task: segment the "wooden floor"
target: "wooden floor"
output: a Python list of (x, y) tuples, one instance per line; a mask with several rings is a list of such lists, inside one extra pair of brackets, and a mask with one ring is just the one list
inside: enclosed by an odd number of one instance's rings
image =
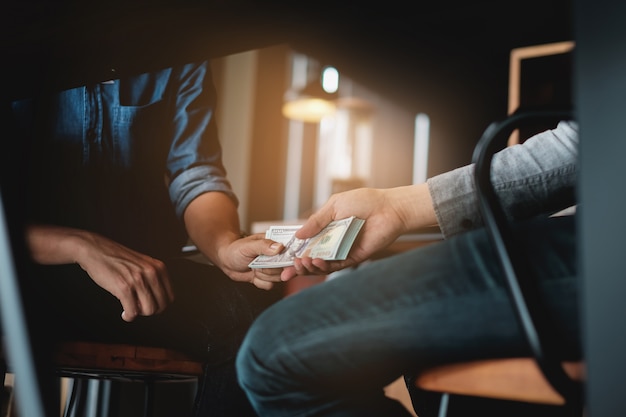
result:
[(12, 412), (13, 400), (12, 401), (13, 393), (13, 375), (8, 373), (5, 377), (5, 383), (0, 392), (2, 398), (0, 402), (3, 405), (0, 409), (0, 417), (11, 417), (15, 414)]
[(385, 392), (388, 397), (396, 399), (400, 401), (407, 409), (413, 416), (417, 417), (412, 407), (409, 395), (403, 378), (400, 378), (385, 388)]

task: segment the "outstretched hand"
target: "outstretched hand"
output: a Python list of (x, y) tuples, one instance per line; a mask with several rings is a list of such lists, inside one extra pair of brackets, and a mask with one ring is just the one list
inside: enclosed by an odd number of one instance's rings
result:
[(259, 255), (275, 255), (283, 249), (283, 245), (265, 238), (263, 234), (257, 234), (241, 238), (239, 223), (236, 206), (231, 199), (221, 192), (208, 192), (198, 196), (189, 204), (184, 214), (185, 225), (190, 238), (204, 255), (233, 280), (251, 283), (260, 289), (271, 289), (275, 282), (279, 282), (282, 269), (253, 270), (248, 267), (249, 263)]
[(286, 281), (297, 275), (318, 274), (326, 274), (352, 266), (365, 261), (375, 253), (393, 243), (400, 235), (419, 228), (438, 224), (427, 183), (384, 189), (361, 188), (333, 195), (329, 199), (318, 211), (314, 213), (296, 233), (296, 237), (302, 239), (309, 238), (318, 233), (332, 221), (353, 216), (366, 220), (346, 259), (338, 261), (326, 261), (322, 259), (296, 258), (292, 267), (285, 268), (281, 275), (281, 280)]
[(361, 230), (351, 249), (347, 259), (336, 261), (326, 261), (322, 259), (302, 258), (295, 258), (293, 267), (286, 268), (280, 277), (284, 280), (288, 280), (296, 275), (313, 274), (327, 274), (359, 263), (365, 260), (377, 251), (391, 244), (405, 229), (405, 224), (399, 213), (395, 209), (391, 191), (378, 189), (361, 188), (333, 195), (318, 211), (314, 213), (296, 233), (296, 237), (303, 239), (311, 237), (319, 232), (332, 221), (354, 216), (365, 220)]
[(281, 281), (280, 276), (282, 268), (251, 269), (247, 266), (259, 255), (275, 255), (281, 252), (284, 248), (283, 244), (265, 238), (264, 234), (261, 233), (237, 239), (221, 250), (220, 255), (221, 267), (226, 274), (232, 279), (238, 281), (249, 282), (261, 289), (270, 290), (274, 285), (274, 283)]

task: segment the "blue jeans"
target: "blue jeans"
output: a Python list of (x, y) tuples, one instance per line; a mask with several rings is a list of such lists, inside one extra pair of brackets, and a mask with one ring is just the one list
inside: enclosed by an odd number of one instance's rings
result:
[[(529, 353), (506, 291), (496, 258), (484, 230), (478, 230), (390, 258), (370, 263), (344, 275), (281, 300), (259, 316), (248, 333), (237, 358), (238, 378), (259, 416), (359, 416), (409, 416), (397, 402), (384, 396), (383, 387), (403, 375), (410, 376), (432, 365), (473, 359), (525, 355)], [(540, 278), (542, 291), (550, 315), (559, 329), (565, 356), (576, 359), (580, 354), (578, 323), (578, 281), (575, 268), (575, 218), (554, 218), (526, 223), (515, 232), (528, 250), (534, 270)], [(419, 417), (426, 417), (431, 404), (425, 404), (422, 414), (418, 398), (413, 399)]]

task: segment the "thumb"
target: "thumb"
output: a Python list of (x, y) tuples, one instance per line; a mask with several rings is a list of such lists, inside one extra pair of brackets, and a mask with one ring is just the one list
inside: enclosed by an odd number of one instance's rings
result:
[(274, 241), (268, 239), (269, 245), (267, 249), (263, 254), (268, 255), (274, 255), (279, 253), (284, 249), (284, 245), (282, 243)]
[(253, 244), (249, 244), (244, 247), (244, 254), (248, 256), (256, 256), (261, 254), (270, 256), (278, 254), (283, 251), (284, 247), (282, 243), (269, 239), (262, 238), (264, 239), (255, 240)]
[(309, 238), (314, 236), (318, 233), (331, 222), (333, 218), (329, 211), (319, 211), (309, 217), (305, 223), (296, 231), (295, 236), (300, 239), (304, 239)]

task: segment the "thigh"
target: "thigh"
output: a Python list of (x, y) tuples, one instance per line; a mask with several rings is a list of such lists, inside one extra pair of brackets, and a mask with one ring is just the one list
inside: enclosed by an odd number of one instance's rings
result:
[[(181, 348), (194, 349), (199, 353), (208, 353), (212, 362), (220, 362), (234, 358), (244, 336), (255, 318), (270, 305), (282, 298), (284, 290), (279, 285), (270, 291), (259, 289), (250, 283), (233, 281), (216, 267), (186, 260), (180, 260), (168, 263), (168, 269), (178, 278), (175, 285), (176, 299), (164, 318), (167, 322), (179, 335), (178, 342)], [(155, 319), (150, 325), (156, 332), (161, 324)]]
[(280, 290), (271, 291), (259, 290), (251, 284), (233, 281), (219, 270), (211, 265), (181, 259), (166, 263), (174, 286), (175, 300), (163, 313), (148, 317), (139, 317), (129, 324), (121, 319), (121, 305), (115, 297), (95, 284), (81, 268), (75, 265), (35, 267), (38, 278), (38, 299), (47, 316), (48, 326), (53, 338), (93, 340), (117, 343), (146, 344), (182, 349), (200, 357), (219, 362), (232, 358), (237, 347), (253, 319), (265, 308), (280, 298)]
[[(495, 255), (483, 231), (476, 231), (387, 259), (364, 265), (337, 278), (289, 297), (269, 309), (261, 316), (250, 335), (255, 355), (260, 358), (270, 367), (285, 370), (293, 381), (314, 381), (328, 389), (346, 388), (364, 389), (367, 384), (382, 386), (408, 371), (447, 362), (490, 357), (528, 354), (524, 340), (506, 291)], [(529, 246), (536, 272), (540, 272), (545, 295), (556, 320), (566, 328), (564, 342), (577, 346), (575, 246), (573, 235), (573, 222), (551, 222), (547, 224), (525, 225), (521, 232), (525, 239), (544, 242)]]

